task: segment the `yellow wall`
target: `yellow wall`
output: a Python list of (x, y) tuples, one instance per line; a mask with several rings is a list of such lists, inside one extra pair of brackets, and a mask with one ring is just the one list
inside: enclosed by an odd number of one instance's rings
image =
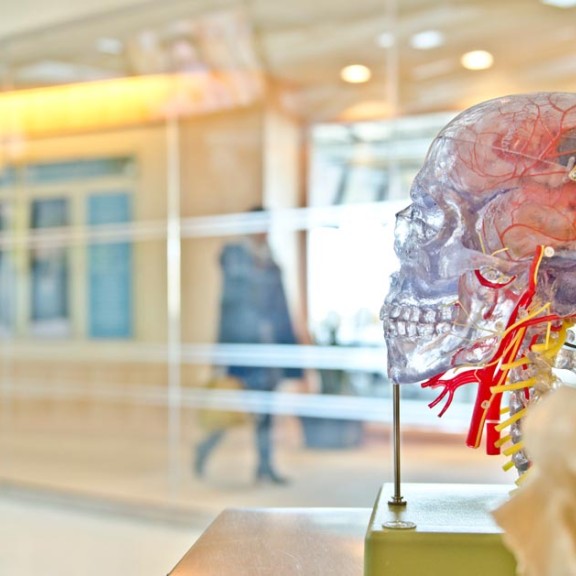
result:
[(263, 111), (259, 106), (246, 109), (203, 117), (194, 117), (181, 122), (182, 212), (183, 217), (223, 214), (241, 212), (262, 201), (263, 143)]

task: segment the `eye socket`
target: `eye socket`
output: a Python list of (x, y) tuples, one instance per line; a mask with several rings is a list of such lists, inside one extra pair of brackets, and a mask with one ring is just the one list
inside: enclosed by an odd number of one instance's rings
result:
[(482, 286), (494, 289), (499, 289), (505, 287), (514, 281), (516, 277), (508, 275), (494, 268), (488, 267), (484, 267), (474, 271), (477, 278)]
[(434, 210), (438, 209), (438, 204), (434, 198), (430, 195), (425, 193), (422, 197), (422, 201), (425, 208), (430, 210)]

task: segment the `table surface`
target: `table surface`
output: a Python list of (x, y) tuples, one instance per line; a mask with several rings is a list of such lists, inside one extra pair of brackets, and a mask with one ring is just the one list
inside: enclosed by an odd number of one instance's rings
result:
[(372, 510), (367, 508), (324, 508), (320, 509), (276, 508), (272, 509), (230, 509), (221, 513), (195, 543), (168, 576), (312, 576), (329, 574), (333, 576), (363, 576), (364, 539)]

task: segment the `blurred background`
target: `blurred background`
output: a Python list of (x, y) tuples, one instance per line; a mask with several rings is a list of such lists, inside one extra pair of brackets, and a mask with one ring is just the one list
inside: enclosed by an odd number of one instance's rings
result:
[[(78, 1), (19, 0), (6, 6), (0, 24), (0, 566), (0, 574), (166, 574), (218, 512), (229, 506), (372, 506), (381, 484), (391, 479), (389, 382), (379, 312), (395, 262), (393, 239), (394, 214), (408, 203), (410, 184), (435, 133), (459, 111), (478, 102), (510, 93), (573, 89), (576, 85), (576, 3), (571, 0), (296, 0)], [(220, 259), (224, 247), (265, 233), (279, 268), (297, 342), (223, 342), (219, 335), (223, 281)], [(514, 483), (500, 468), (503, 462), (463, 446), (474, 390), (462, 390), (442, 420), (426, 406), (433, 397), (412, 386), (403, 388), (404, 477), (408, 481)], [(215, 389), (213, 380), (230, 365), (286, 370), (273, 390)], [(273, 415), (273, 458), (284, 482), (258, 481), (254, 420)], [(199, 471), (196, 448), (213, 426), (214, 414), (235, 421)], [(266, 212), (246, 212), (256, 204), (266, 206)]]

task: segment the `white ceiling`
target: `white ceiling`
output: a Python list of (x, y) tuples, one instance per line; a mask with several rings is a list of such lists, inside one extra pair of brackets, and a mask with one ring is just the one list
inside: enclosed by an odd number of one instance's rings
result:
[[(0, 79), (6, 89), (165, 71), (167, 53), (187, 57), (184, 41), (197, 39), (199, 21), (205, 23), (212, 13), (225, 11), (240, 15), (247, 28), (238, 23), (226, 29), (227, 50), (204, 47), (200, 56), (208, 67), (254, 65), (264, 72), (284, 105), (305, 119), (314, 121), (368, 115), (408, 114), (460, 109), (478, 101), (507, 93), (543, 90), (576, 90), (576, 8), (561, 9), (532, 0), (295, 0), (284, 2), (277, 0), (167, 0), (136, 4), (130, 0), (85, 0), (81, 5), (58, 1), (44, 4), (36, 0), (19, 0), (20, 9), (12, 5), (13, 28), (0, 27), (0, 36), (4, 36), (4, 48), (0, 54)], [(473, 73), (459, 65), (460, 54), (471, 49), (485, 49), (494, 53), (495, 63), (492, 69)], [(372, 68), (373, 79), (361, 86), (345, 85), (338, 76), (341, 66), (359, 62)], [(418, 50), (410, 46), (411, 35), (433, 29), (443, 33), (445, 45), (428, 50)], [(99, 37), (120, 39), (124, 50), (117, 54), (103, 54), (97, 50)], [(394, 34), (394, 46), (382, 49), (376, 42), (381, 33)], [(204, 26), (204, 38), (212, 33)], [(47, 14), (47, 5), (53, 6), (52, 12)]]

